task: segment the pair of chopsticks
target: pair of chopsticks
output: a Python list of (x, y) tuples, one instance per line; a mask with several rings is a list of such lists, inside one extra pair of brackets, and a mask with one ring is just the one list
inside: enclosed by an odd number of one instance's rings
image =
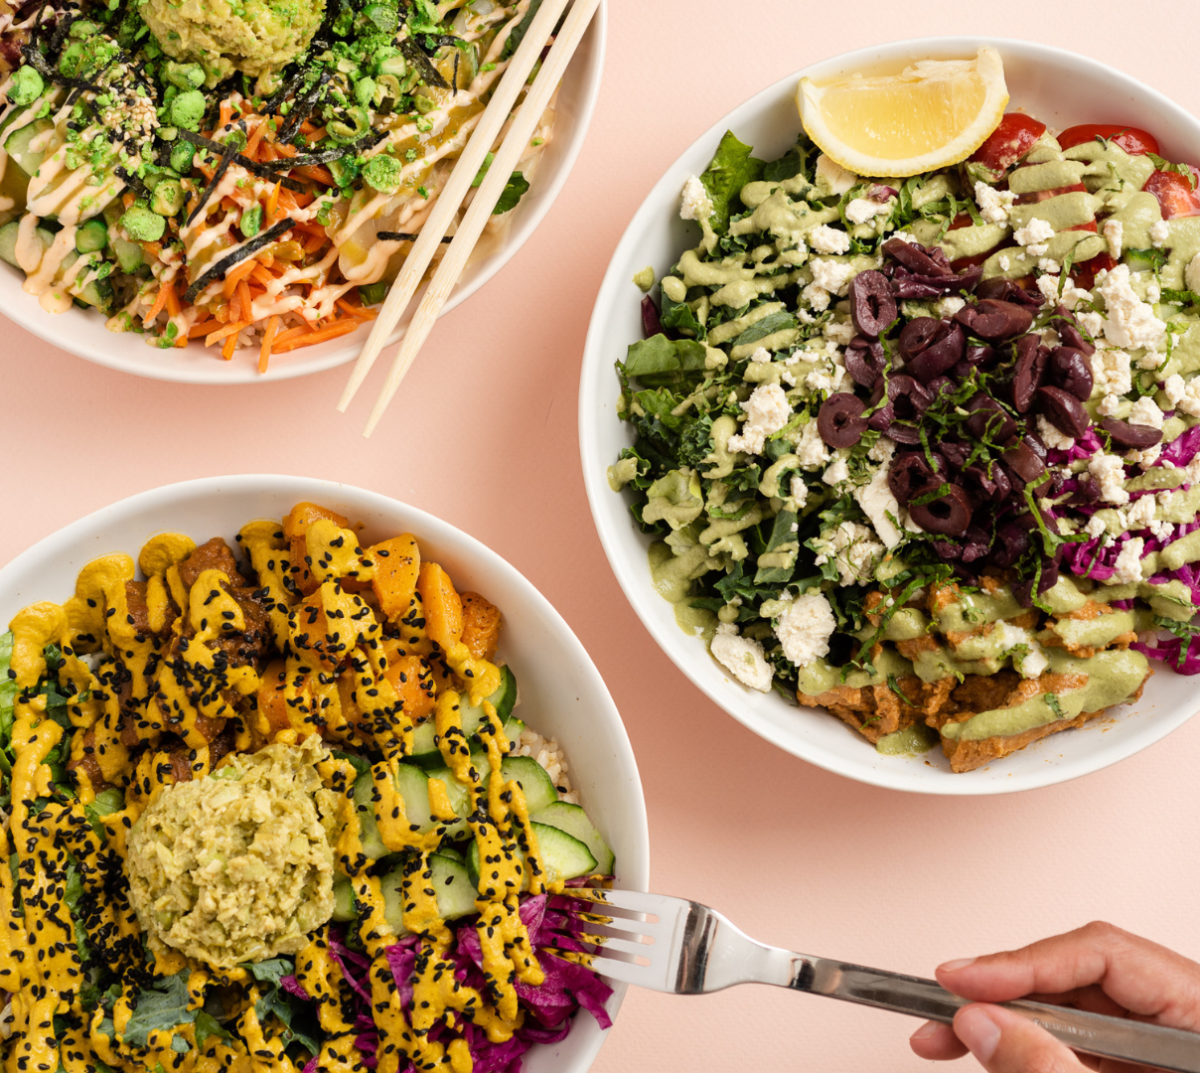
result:
[[(385, 383), (363, 432), (370, 436), (415, 359), (464, 268), (548, 104), (600, 1), (575, 0), (552, 46), (443, 257), (402, 340)], [(526, 34), (513, 55), (478, 124), (416, 240), (388, 294), (337, 407), (343, 413), (374, 364), (386, 340), (410, 302), (485, 159), (504, 126), (541, 53), (570, 0), (543, 0)]]

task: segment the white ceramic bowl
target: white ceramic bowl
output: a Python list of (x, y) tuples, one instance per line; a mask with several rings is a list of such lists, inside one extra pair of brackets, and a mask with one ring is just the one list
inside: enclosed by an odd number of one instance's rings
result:
[[(281, 518), (297, 501), (316, 501), (364, 524), (364, 538), (370, 541), (409, 531), (419, 538), (423, 554), (442, 563), (458, 586), (483, 593), (501, 608), (505, 619), (499, 652), (519, 676), (519, 715), (531, 727), (561, 743), (570, 761), (572, 784), (616, 855), (617, 884), (627, 889), (648, 889), (648, 832), (643, 793), (635, 759), (620, 716), (601, 677), (578, 639), (548, 601), (511, 565), (469, 535), (421, 511), (370, 491), (330, 482), (288, 476), (246, 475), (199, 479), (142, 493), (100, 510), (47, 537), (0, 569), (0, 628), (23, 606), (38, 600), (61, 602), (71, 595), (79, 568), (97, 556), (121, 550), (135, 556), (148, 536), (166, 530), (180, 531), (201, 542), (219, 534), (232, 543), (242, 523), (255, 518)], [(606, 1035), (588, 1013), (581, 1011), (568, 1038), (556, 1045), (537, 1045), (525, 1060), (529, 1073), (583, 1073), (590, 1067)], [(616, 984), (607, 1009), (615, 1016), (625, 993), (625, 985)]]
[[(61, 349), (104, 366), (147, 378), (201, 384), (242, 384), (287, 379), (330, 369), (356, 358), (370, 331), (369, 324), (349, 336), (272, 357), (267, 373), (257, 372), (257, 358), (250, 349), (242, 349), (229, 363), (221, 360), (217, 347), (207, 348), (195, 341), (184, 348), (164, 350), (148, 345), (143, 335), (108, 332), (102, 314), (73, 307), (58, 316), (43, 312), (36, 298), (22, 291), (23, 273), (0, 262), (0, 311), (24, 328)], [(457, 307), (493, 277), (523, 245), (544, 218), (565, 183), (583, 145), (599, 95), (606, 43), (608, 0), (603, 0), (563, 79), (557, 99), (554, 135), (545, 149), (528, 192), (513, 212), (508, 231), (496, 250), (470, 264), (443, 309), (443, 314)], [(397, 343), (416, 306), (415, 298), (388, 342)]]
[(1139, 704), (1118, 708), (1090, 727), (1054, 735), (1004, 760), (967, 774), (952, 774), (939, 748), (917, 758), (884, 757), (830, 713), (792, 706), (778, 696), (755, 693), (730, 680), (699, 639), (684, 634), (675, 623), (671, 606), (652, 589), (647, 561), (648, 540), (636, 529), (625, 497), (609, 490), (605, 470), (633, 440), (629, 426), (618, 419), (615, 408), (619, 387), (612, 364), (624, 356), (627, 345), (642, 337), (638, 293), (630, 278), (649, 263), (660, 276), (698, 238), (678, 216), (680, 190), (687, 178), (705, 169), (724, 131), (731, 130), (765, 159), (777, 158), (792, 144), (800, 127), (793, 94), (802, 74), (819, 80), (874, 67), (891, 71), (918, 59), (972, 56), (981, 44), (993, 44), (1002, 54), (1012, 109), (1022, 108), (1059, 130), (1082, 121), (1128, 123), (1155, 133), (1168, 160), (1200, 161), (1200, 122), (1159, 93), (1101, 63), (1056, 48), (1015, 40), (974, 38), (927, 38), (858, 50), (811, 66), (769, 87), (721, 119), (680, 156), (646, 198), (617, 247), (595, 305), (581, 375), (579, 422), (582, 464), (591, 509), (609, 561), (631, 605), (667, 655), (707, 695), (740, 722), (779, 747), (820, 767), (870, 784), (923, 793), (970, 795), (1011, 792), (1062, 782), (1108, 766), (1156, 742), (1190, 718), (1200, 704), (1195, 681), (1158, 666)]

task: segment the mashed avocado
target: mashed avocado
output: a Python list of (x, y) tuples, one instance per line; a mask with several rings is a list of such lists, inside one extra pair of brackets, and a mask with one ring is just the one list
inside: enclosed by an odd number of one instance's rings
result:
[(204, 67), (206, 85), (213, 86), (237, 70), (257, 79), (256, 93), (271, 93), (277, 86), (276, 75), (306, 47), (323, 19), (324, 0), (191, 0), (143, 0), (139, 12), (166, 54), (176, 60), (196, 61)]
[(332, 837), (323, 822), (332, 823), (333, 800), (313, 766), (323, 756), (319, 740), (313, 737), (300, 747), (273, 744), (254, 754), (236, 755), (210, 776), (164, 789), (143, 813), (129, 835), (127, 864), (131, 901), (144, 931), (188, 956), (220, 969), (300, 951), (308, 933), (327, 922), (334, 910)]

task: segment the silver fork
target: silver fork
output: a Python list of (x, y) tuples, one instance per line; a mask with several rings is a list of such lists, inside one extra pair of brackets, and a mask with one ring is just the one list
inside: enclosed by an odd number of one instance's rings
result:
[[(759, 943), (743, 933), (718, 912), (696, 902), (649, 893), (581, 889), (566, 893), (595, 903), (593, 910), (583, 915), (586, 931), (576, 937), (598, 945), (591, 967), (606, 977), (652, 990), (682, 994), (708, 993), (746, 982), (770, 984), (945, 1023), (968, 1001), (925, 979), (805, 955)], [(1200, 1034), (1023, 1000), (1002, 1004), (1031, 1019), (1076, 1051), (1183, 1073), (1200, 1073)]]

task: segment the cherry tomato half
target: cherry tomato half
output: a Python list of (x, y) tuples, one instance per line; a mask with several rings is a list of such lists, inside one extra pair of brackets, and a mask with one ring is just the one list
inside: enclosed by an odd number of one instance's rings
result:
[[(1118, 263), (1107, 253), (1101, 253), (1087, 261), (1074, 265), (1071, 271), (1071, 275), (1077, 286), (1090, 291), (1095, 285), (1095, 278), (1102, 271), (1110, 271)], [(1095, 230), (1094, 223), (1091, 229)]]
[(1099, 137), (1113, 141), (1130, 155), (1159, 154), (1159, 146), (1156, 138), (1142, 129), (1114, 124), (1083, 124), (1066, 129), (1058, 137), (1059, 146), (1064, 150)]
[[(1143, 189), (1153, 194), (1158, 201), (1164, 219), (1200, 215), (1200, 182), (1196, 182), (1198, 189), (1194, 189), (1187, 177), (1175, 172), (1166, 172), (1157, 170), (1151, 174)], [(1200, 169), (1189, 165), (1194, 181), (1200, 180)]]
[(1046, 129), (1045, 124), (1023, 113), (1006, 113), (997, 127), (973, 155), (970, 160), (980, 163), (994, 173), (1001, 173), (1025, 155)]

